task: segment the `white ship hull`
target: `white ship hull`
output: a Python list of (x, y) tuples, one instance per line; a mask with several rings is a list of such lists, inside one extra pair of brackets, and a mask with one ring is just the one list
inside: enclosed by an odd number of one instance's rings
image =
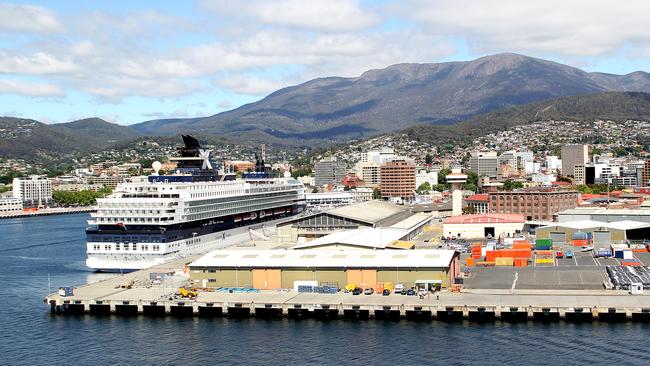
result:
[[(169, 247), (179, 248), (173, 252), (169, 252), (157, 254), (128, 251), (117, 253), (94, 252), (92, 248), (96, 245), (100, 245), (105, 243), (98, 243), (88, 242), (87, 247), (88, 255), (86, 261), (86, 266), (100, 272), (116, 272), (120, 273), (141, 270), (165, 263), (169, 261), (194, 255), (204, 254), (210, 251), (246, 242), (251, 238), (248, 230), (261, 230), (260, 225), (251, 225), (251, 227), (243, 227), (224, 231), (206, 235), (192, 239), (193, 244), (187, 244), (187, 239), (169, 243)], [(269, 228), (265, 228), (268, 234)]]

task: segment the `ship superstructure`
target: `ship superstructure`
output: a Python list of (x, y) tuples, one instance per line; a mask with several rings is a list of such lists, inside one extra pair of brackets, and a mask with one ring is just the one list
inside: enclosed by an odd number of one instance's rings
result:
[(218, 174), (216, 164), (210, 157), (210, 151), (202, 148), (196, 139), (183, 135), (185, 146), (179, 149), (179, 157), (171, 159), (177, 162), (177, 171), (171, 175), (153, 175), (140, 182), (130, 182), (119, 184), (111, 195), (97, 200), (97, 209), (88, 222), (87, 235), (87, 266), (100, 271), (127, 271), (145, 268), (177, 258), (206, 252), (227, 245), (228, 230), (302, 212), (305, 206), (305, 189), (300, 182), (291, 178), (271, 178), (267, 172), (258, 172), (245, 175), (244, 179), (234, 179), (234, 175)]

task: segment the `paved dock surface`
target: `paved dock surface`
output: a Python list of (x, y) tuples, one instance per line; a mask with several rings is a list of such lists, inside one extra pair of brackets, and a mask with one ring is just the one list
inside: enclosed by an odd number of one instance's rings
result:
[[(445, 291), (429, 294), (423, 297), (392, 294), (387, 297), (379, 294), (363, 295), (340, 292), (333, 294), (303, 293), (291, 291), (228, 292), (214, 291), (200, 291), (196, 299), (179, 298), (175, 294), (180, 286), (188, 283), (188, 275), (183, 270), (186, 264), (196, 258), (188, 257), (140, 271), (114, 277), (95, 283), (75, 288), (74, 296), (65, 297), (54, 294), (47, 296), (46, 303), (50, 304), (52, 312), (88, 312), (145, 314), (153, 308), (158, 315), (174, 314), (179, 311), (186, 315), (199, 315), (208, 310), (215, 314), (226, 315), (262, 316), (269, 313), (281, 316), (298, 312), (305, 314), (324, 312), (336, 316), (343, 314), (356, 316), (390, 314), (400, 317), (424, 313), (431, 317), (457, 316), (471, 318), (473, 313), (495, 317), (504, 317), (508, 314), (520, 314), (529, 319), (540, 315), (560, 319), (564, 319), (576, 314), (592, 319), (615, 315), (623, 319), (650, 318), (650, 295), (631, 295), (626, 292), (594, 288), (578, 290), (557, 288), (551, 289), (522, 289), (505, 285), (500, 288), (467, 289), (460, 293)], [(148, 275), (153, 272), (175, 273), (160, 283), (151, 283)], [(562, 268), (552, 267), (544, 270), (557, 270)]]

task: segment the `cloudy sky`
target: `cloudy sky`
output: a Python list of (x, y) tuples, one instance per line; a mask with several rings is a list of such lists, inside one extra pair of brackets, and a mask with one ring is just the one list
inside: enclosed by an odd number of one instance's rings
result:
[(82, 1), (68, 0), (0, 3), (0, 115), (33, 118), (49, 123), (63, 122), (95, 115), (116, 123), (129, 124), (157, 118), (207, 116), (254, 101), (279, 88), (323, 76), (357, 76), (366, 70), (403, 62), (435, 62), (470, 59), (499, 52), (517, 52), (570, 64), (587, 70), (622, 74), (638, 70), (650, 71), (650, 34), (647, 23), (650, 1), (623, 0), (618, 2), (582, 0), (406, 0), (398, 1), (316, 0)]

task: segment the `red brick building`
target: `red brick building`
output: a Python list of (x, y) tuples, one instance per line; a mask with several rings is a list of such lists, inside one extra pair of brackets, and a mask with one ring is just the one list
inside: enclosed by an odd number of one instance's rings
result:
[(388, 198), (395, 197), (407, 200), (414, 199), (416, 187), (416, 166), (412, 162), (404, 160), (394, 160), (389, 162), (388, 162), (380, 167), (380, 187), (382, 198)]
[(489, 193), (489, 213), (518, 214), (525, 216), (527, 220), (552, 221), (557, 213), (564, 210), (575, 208), (578, 204), (579, 194), (577, 191), (561, 190), (555, 190), (524, 189), (520, 190), (493, 192)]

